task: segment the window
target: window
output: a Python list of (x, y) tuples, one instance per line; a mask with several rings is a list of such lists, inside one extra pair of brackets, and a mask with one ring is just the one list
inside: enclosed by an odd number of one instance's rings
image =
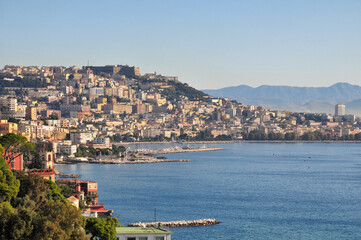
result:
[(128, 237), (127, 240), (136, 240), (136, 238), (134, 237)]
[(148, 237), (139, 237), (139, 240), (148, 240)]
[(164, 240), (164, 237), (156, 237), (156, 240)]

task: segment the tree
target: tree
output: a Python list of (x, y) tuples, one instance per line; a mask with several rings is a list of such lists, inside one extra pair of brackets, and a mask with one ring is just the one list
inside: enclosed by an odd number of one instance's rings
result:
[[(0, 203), (7, 202), (8, 202), (18, 194), (19, 190), (20, 183), (9, 169), (9, 167), (6, 163), (4, 159), (0, 157), (0, 199)], [(0, 144), (0, 156), (4, 153), (4, 150)]]
[[(19, 182), (9, 169), (1, 169), (0, 172), (0, 203), (7, 201), (9, 201), (16, 196), (19, 190), (20, 183)], [(0, 159), (0, 161), (5, 161), (2, 159)]]
[(42, 169), (43, 167), (43, 163), (41, 159), (40, 155), (37, 151), (33, 151), (32, 153), (33, 157), (31, 160), (31, 162), (28, 167), (30, 169)]
[(86, 239), (84, 232), (82, 229), (84, 222), (80, 210), (73, 206), (69, 202), (65, 202), (49, 200), (42, 204), (38, 212), (39, 217), (34, 225), (34, 228), (31, 240), (32, 239)]
[(20, 182), (20, 189), (16, 197), (9, 202), (0, 203), (0, 239), (22, 239), (26, 240), (35, 239), (86, 239), (84, 228), (84, 221), (80, 210), (73, 206), (61, 195), (59, 187), (54, 183), (50, 181), (46, 181), (38, 175), (29, 175), (21, 171), (13, 172)]
[(66, 185), (59, 185), (60, 191), (61, 189), (61, 194), (66, 198), (70, 197), (71, 196), (71, 192), (72, 192), (71, 188)]
[(85, 228), (87, 233), (91, 233), (92, 235), (91, 239), (95, 239), (96, 236), (102, 240), (115, 240), (116, 238), (116, 228), (119, 224), (117, 218), (113, 217), (109, 217), (106, 219), (94, 218), (92, 217), (87, 219)]
[(5, 135), (0, 137), (0, 144), (3, 146), (4, 150), (4, 156), (6, 163), (10, 163), (10, 162), (14, 161), (14, 159), (23, 154), (29, 154), (34, 150), (35, 146), (33, 143), (29, 143), (26, 137), (12, 133), (9, 133)]

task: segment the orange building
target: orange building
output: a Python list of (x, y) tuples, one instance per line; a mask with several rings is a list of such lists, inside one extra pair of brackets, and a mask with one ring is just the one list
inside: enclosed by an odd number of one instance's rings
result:
[(47, 180), (50, 180), (55, 182), (55, 170), (53, 169), (31, 169), (30, 172), (30, 174), (40, 175), (42, 177)]
[(9, 120), (0, 120), (0, 134), (4, 134), (4, 135), (8, 133), (17, 133), (18, 131), (18, 125), (17, 123), (9, 122), (7, 121)]

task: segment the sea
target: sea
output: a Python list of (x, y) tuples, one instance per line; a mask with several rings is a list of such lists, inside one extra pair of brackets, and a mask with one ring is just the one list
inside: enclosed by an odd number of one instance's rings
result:
[[(191, 162), (172, 162), (164, 163), (111, 165), (103, 164), (79, 164), (57, 165), (56, 170), (67, 173), (76, 173), (80, 175), (80, 179), (98, 181), (99, 202), (105, 204), (106, 208), (114, 210), (113, 216), (117, 217), (120, 223), (124, 225), (136, 222), (188, 220), (216, 218), (221, 224), (206, 226), (170, 228), (173, 240), (194, 239), (198, 240), (221, 239), (330, 239), (361, 239), (361, 143), (243, 143), (205, 144), (210, 147), (221, 147), (225, 150), (215, 151), (169, 154), (161, 155), (171, 159), (189, 159)], [(141, 145), (127, 145), (127, 149), (162, 148), (174, 147), (175, 144), (145, 144)], [(200, 145), (190, 145), (195, 147)]]

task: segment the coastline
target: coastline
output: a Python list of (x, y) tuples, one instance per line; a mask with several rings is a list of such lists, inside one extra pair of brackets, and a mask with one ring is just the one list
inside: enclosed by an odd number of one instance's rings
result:
[(170, 141), (156, 142), (152, 141), (154, 142), (113, 142), (114, 145), (124, 145), (141, 144), (198, 144), (215, 143), (234, 143), (241, 142), (243, 141), (236, 140), (234, 141), (194, 141), (180, 142), (182, 143)]
[(214, 151), (224, 150), (224, 148), (219, 148), (216, 147), (212, 148), (199, 148), (181, 149), (170, 149), (154, 150), (151, 152), (150, 153), (150, 154), (155, 155), (164, 154), (179, 153), (196, 152)]
[(75, 158), (71, 160), (66, 160), (62, 162), (58, 162), (57, 164), (76, 164), (80, 163), (95, 164), (140, 164), (153, 163), (176, 162), (191, 162), (187, 159), (173, 159), (161, 158), (153, 157), (156, 155), (176, 153), (198, 152), (213, 151), (223, 150), (223, 148), (213, 147), (215, 148), (200, 148), (178, 149), (171, 149), (153, 150), (149, 152), (144, 153), (137, 157), (131, 157), (112, 159), (104, 158), (97, 160), (83, 160)]
[(323, 140), (325, 141), (319, 140), (235, 140), (233, 141), (189, 141), (180, 143), (176, 142), (169, 141), (159, 142), (130, 142), (112, 143), (115, 145), (123, 145), (142, 144), (210, 144), (231, 143), (361, 143), (361, 140), (342, 140), (338, 141), (332, 140)]
[(90, 164), (139, 164), (156, 163), (175, 162), (189, 162), (192, 160), (184, 159), (159, 159), (143, 160), (145, 159), (137, 160), (132, 160), (128, 161), (113, 159), (115, 160), (111, 160), (93, 161), (68, 161), (60, 163), (55, 163), (58, 164), (77, 164), (81, 163)]

